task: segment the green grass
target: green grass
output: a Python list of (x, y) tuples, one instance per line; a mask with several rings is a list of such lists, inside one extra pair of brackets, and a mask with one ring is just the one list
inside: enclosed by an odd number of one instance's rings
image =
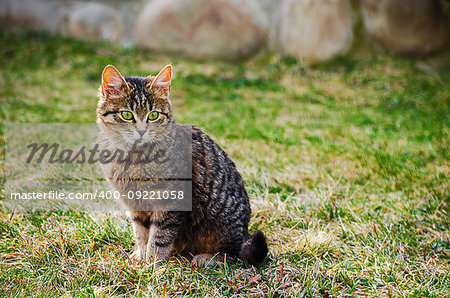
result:
[[(414, 61), (373, 53), (359, 53), (310, 67), (292, 60), (280, 60), (272, 57), (256, 58), (241, 64), (229, 64), (217, 61), (199, 62), (157, 54), (135, 48), (123, 49), (106, 44), (94, 44), (18, 30), (0, 29), (0, 117), (3, 122), (95, 122), (96, 91), (104, 65), (112, 63), (125, 75), (153, 75), (169, 62), (176, 68), (171, 94), (176, 119), (180, 122), (193, 123), (213, 137), (231, 156), (242, 175), (251, 199), (253, 214), (250, 230), (262, 229), (268, 237), (271, 258), (259, 268), (245, 268), (227, 264), (211, 269), (192, 268), (185, 260), (178, 260), (159, 266), (133, 263), (127, 258), (134, 248), (130, 222), (125, 215), (113, 213), (46, 212), (12, 214), (0, 206), (0, 295), (25, 296), (38, 294), (42, 296), (177, 295), (244, 295), (343, 296), (444, 297), (450, 295), (449, 172), (449, 132), (450, 72), (445, 70), (425, 72), (416, 69)], [(5, 135), (2, 124), (0, 134)], [(4, 157), (4, 140), (1, 149)]]

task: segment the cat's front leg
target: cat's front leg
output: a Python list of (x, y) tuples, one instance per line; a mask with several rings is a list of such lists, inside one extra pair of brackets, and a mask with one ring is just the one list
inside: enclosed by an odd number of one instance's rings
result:
[(129, 216), (131, 217), (133, 229), (135, 237), (136, 245), (136, 249), (129, 258), (140, 260), (141, 259), (146, 259), (146, 253), (149, 236), (150, 217), (146, 216), (143, 214), (133, 213)]
[(182, 221), (181, 214), (177, 213), (166, 213), (164, 217), (160, 219), (155, 221), (150, 225), (149, 230), (147, 247), (146, 254), (146, 260), (150, 262), (154, 260), (154, 261), (158, 262), (165, 261), (168, 259), (173, 246), (173, 243), (177, 234)]

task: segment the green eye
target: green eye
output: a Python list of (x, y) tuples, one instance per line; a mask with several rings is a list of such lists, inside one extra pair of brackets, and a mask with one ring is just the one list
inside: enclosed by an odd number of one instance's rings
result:
[(156, 111), (153, 111), (149, 113), (148, 118), (150, 121), (154, 121), (155, 120), (159, 117), (160, 113)]
[(125, 120), (129, 120), (133, 119), (133, 114), (131, 112), (127, 111), (123, 111), (122, 110), (121, 115)]

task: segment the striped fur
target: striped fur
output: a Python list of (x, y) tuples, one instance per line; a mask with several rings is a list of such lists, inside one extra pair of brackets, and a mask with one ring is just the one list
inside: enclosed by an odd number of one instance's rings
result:
[[(154, 211), (148, 212), (129, 210), (135, 234), (137, 249), (134, 255), (149, 260), (156, 256), (159, 260), (166, 260), (170, 255), (201, 256), (193, 260), (199, 260), (218, 253), (235, 259), (239, 258), (252, 265), (259, 265), (265, 258), (268, 252), (266, 241), (263, 234), (258, 231), (251, 235), (247, 232), (251, 213), (248, 196), (241, 177), (234, 164), (225, 152), (207, 135), (196, 128), (192, 129), (192, 212), (172, 212)], [(124, 108), (131, 111), (142, 118), (155, 108), (165, 114), (159, 121), (166, 123), (175, 123), (172, 114), (172, 108), (169, 97), (170, 85), (152, 84), (159, 77), (126, 77), (120, 85), (121, 76), (115, 68), (104, 71), (102, 85), (99, 90), (99, 102), (97, 110), (97, 122), (108, 123), (120, 123), (124, 122), (117, 113)], [(163, 71), (166, 79), (171, 79), (171, 66), (169, 74), (167, 67)], [(117, 80), (108, 85), (108, 80)]]

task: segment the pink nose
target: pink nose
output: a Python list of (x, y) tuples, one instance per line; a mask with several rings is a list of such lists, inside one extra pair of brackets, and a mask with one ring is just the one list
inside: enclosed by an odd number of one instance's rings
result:
[(138, 132), (141, 137), (145, 134), (146, 130), (144, 129), (137, 129), (136, 131)]

